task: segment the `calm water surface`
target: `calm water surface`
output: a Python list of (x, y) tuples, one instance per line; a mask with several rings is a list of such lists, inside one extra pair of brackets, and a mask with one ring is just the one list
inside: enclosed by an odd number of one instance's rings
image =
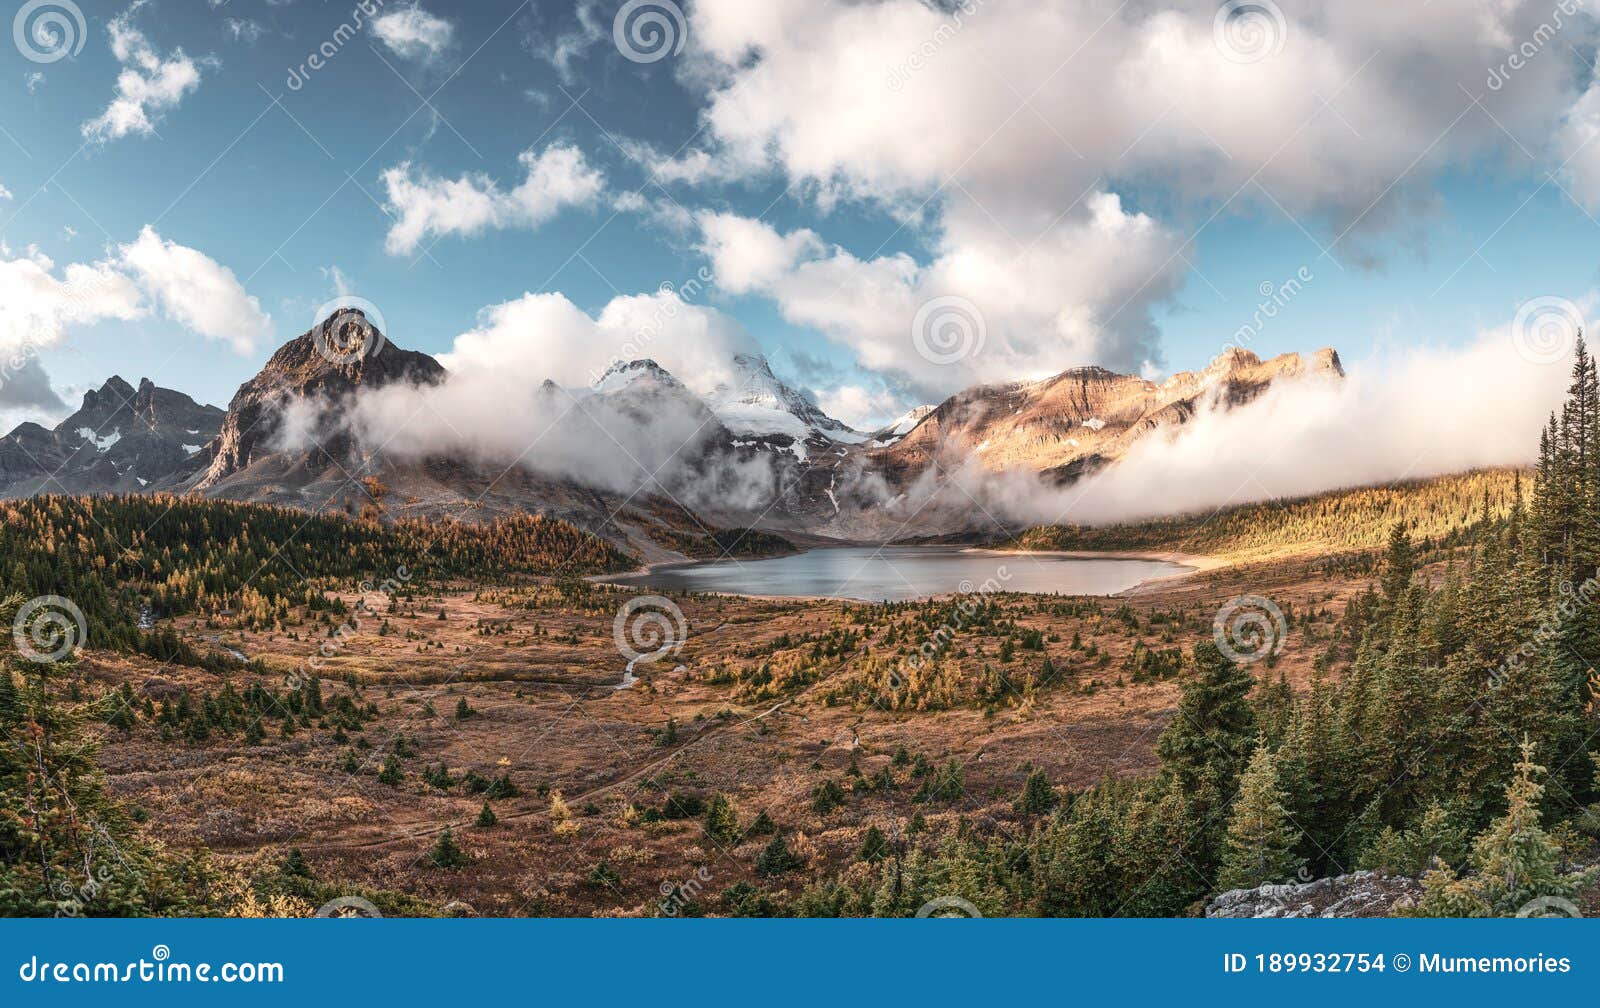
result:
[(1191, 568), (1163, 561), (1123, 559), (1087, 559), (1033, 554), (1021, 555), (969, 551), (959, 547), (852, 547), (821, 549), (773, 559), (728, 561), (663, 568), (611, 580), (619, 583), (665, 589), (776, 596), (821, 596), (868, 601), (895, 601), (978, 590), (993, 578), (990, 590), (1083, 595), (1112, 595), (1155, 577), (1183, 573)]

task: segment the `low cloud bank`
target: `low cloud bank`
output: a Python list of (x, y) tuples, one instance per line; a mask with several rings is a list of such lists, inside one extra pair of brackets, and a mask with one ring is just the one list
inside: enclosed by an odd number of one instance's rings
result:
[(1031, 524), (1099, 524), (1161, 516), (1484, 467), (1527, 464), (1536, 459), (1539, 431), (1569, 385), (1570, 352), (1551, 363), (1533, 363), (1522, 355), (1508, 328), (1501, 328), (1463, 349), (1411, 348), (1379, 353), (1348, 368), (1344, 381), (1315, 375), (1278, 383), (1249, 405), (1227, 411), (1209, 403), (1187, 424), (1170, 432), (1157, 432), (1137, 442), (1119, 462), (1072, 487), (1048, 488), (1032, 477), (981, 478), (967, 469), (954, 478), (999, 516)]

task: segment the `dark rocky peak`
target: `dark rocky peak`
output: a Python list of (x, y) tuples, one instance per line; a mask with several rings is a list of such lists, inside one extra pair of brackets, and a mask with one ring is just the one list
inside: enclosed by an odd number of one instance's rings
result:
[(396, 347), (356, 308), (340, 308), (314, 328), (280, 347), (257, 376), (242, 386), (234, 402), (248, 393), (275, 390), (302, 395), (338, 395), (362, 387), (380, 387), (400, 381), (409, 384), (433, 384), (443, 379), (446, 370), (430, 355)]
[(359, 449), (347, 410), (358, 391), (395, 385), (434, 385), (443, 381), (447, 372), (432, 356), (391, 345), (359, 308), (340, 308), (314, 328), (280, 347), (258, 374), (241, 386), (231, 401), (212, 454), (211, 465), (197, 486), (205, 490), (271, 452), (281, 426), (285, 408), (298, 400), (311, 400), (323, 432), (318, 452), (347, 459)]

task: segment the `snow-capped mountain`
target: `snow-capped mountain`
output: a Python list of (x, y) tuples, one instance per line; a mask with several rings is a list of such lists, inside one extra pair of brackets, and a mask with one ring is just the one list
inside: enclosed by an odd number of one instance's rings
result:
[[(760, 355), (737, 355), (731, 378), (702, 395), (651, 359), (617, 361), (589, 389), (563, 389), (546, 380), (534, 392), (548, 399), (550, 422), (513, 466), (490, 463), (471, 439), (431, 448), (421, 457), (369, 443), (356, 413), (361, 397), (393, 387), (442, 388), (450, 375), (433, 357), (380, 342), (374, 353), (343, 363), (324, 356), (315, 330), (285, 344), (235, 395), (226, 413), (144, 381), (136, 389), (117, 377), (84, 397), (83, 407), (52, 430), (26, 423), (0, 441), (0, 494), (177, 491), (306, 507), (450, 517), (529, 511), (558, 515), (651, 557), (668, 560), (715, 528), (756, 528), (861, 539), (956, 531), (971, 524), (974, 500), (966, 490), (941, 494), (950, 471), (1032, 473), (1050, 483), (1071, 482), (1119, 460), (1132, 444), (1154, 431), (1176, 431), (1202, 409), (1242, 406), (1279, 380), (1343, 375), (1333, 350), (1262, 360), (1234, 349), (1201, 371), (1180, 373), (1160, 383), (1091, 367), (1070, 369), (1048, 379), (971, 387), (934, 406), (919, 406), (877, 431), (864, 434), (826, 415), (808, 396), (782, 382)], [(297, 411), (315, 414), (315, 438), (293, 438)]]
[(707, 405), (735, 435), (762, 436), (780, 434), (803, 440), (819, 437), (844, 444), (858, 444), (866, 440), (865, 436), (825, 414), (803, 394), (785, 384), (774, 375), (766, 359), (758, 355), (738, 354), (733, 359), (735, 376), (732, 381), (719, 384), (706, 398)]

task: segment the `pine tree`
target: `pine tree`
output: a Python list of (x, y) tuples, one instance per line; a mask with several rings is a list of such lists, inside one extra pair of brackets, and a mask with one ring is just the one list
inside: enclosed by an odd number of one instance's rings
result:
[(403, 769), (399, 759), (394, 753), (390, 753), (383, 764), (377, 777), (378, 782), (391, 786), (398, 786), (403, 778)]
[(857, 855), (858, 860), (870, 863), (876, 863), (885, 859), (892, 852), (888, 840), (880, 828), (876, 825), (871, 825), (865, 834), (860, 848)]
[(311, 878), (312, 874), (304, 859), (302, 852), (298, 847), (291, 847), (286, 856), (282, 869), (283, 874), (301, 878)]
[(1570, 900), (1580, 888), (1592, 882), (1600, 869), (1562, 873), (1560, 846), (1541, 827), (1539, 806), (1545, 789), (1537, 780), (1546, 770), (1533, 762), (1533, 744), (1525, 738), (1513, 779), (1506, 792), (1507, 810), (1475, 840), (1469, 861), (1473, 874), (1458, 878), (1448, 865), (1423, 876), (1423, 897), (1407, 912), (1413, 916), (1442, 917), (1507, 917), (1526, 912), (1532, 902), (1541, 898)]
[(1280, 785), (1271, 752), (1263, 745), (1257, 748), (1243, 776), (1226, 834), (1225, 851), (1218, 879), (1219, 889), (1251, 888), (1266, 883), (1290, 881), (1306, 861), (1293, 852), (1302, 839), (1300, 831), (1292, 825), (1285, 806), (1286, 796)]
[(1222, 814), (1238, 786), (1239, 778), (1255, 747), (1255, 716), (1247, 697), (1254, 683), (1250, 675), (1224, 656), (1214, 642), (1206, 641), (1193, 648), (1194, 674), (1184, 685), (1177, 710), (1157, 741), (1157, 752), (1163, 763), (1163, 773), (1172, 790), (1187, 806), (1187, 814), (1200, 826), (1185, 856), (1202, 871), (1215, 870), (1223, 825)]
[(789, 848), (782, 834), (776, 834), (768, 845), (758, 854), (755, 866), (757, 874), (767, 878), (792, 871), (800, 865), (799, 860)]
[(710, 802), (704, 814), (702, 823), (704, 834), (715, 843), (726, 846), (736, 844), (740, 838), (737, 814), (731, 801), (724, 795), (718, 794)]
[(1016, 801), (1014, 806), (1017, 812), (1024, 815), (1035, 815), (1049, 812), (1059, 804), (1059, 797), (1042, 770), (1035, 770), (1028, 776), (1022, 793)]
[(495, 826), (498, 821), (489, 803), (485, 800), (475, 821), (475, 825), (480, 828), (487, 828)]
[(467, 857), (455, 840), (451, 829), (447, 827), (429, 852), (429, 860), (437, 867), (447, 869), (458, 869), (467, 863)]

